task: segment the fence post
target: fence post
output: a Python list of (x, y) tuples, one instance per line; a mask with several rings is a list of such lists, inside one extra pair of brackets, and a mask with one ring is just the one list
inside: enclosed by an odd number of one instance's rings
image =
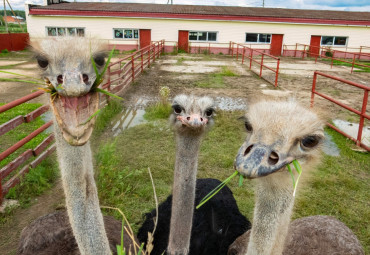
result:
[(260, 72), (260, 77), (262, 77), (263, 61), (264, 57), (264, 53), (262, 53), (261, 61), (260, 65), (261, 63)]
[(141, 72), (143, 72), (143, 53), (141, 50)]
[(232, 58), (234, 55), (234, 43), (232, 41), (232, 48), (231, 50), (232, 54)]
[(312, 108), (314, 103), (314, 99), (316, 83), (317, 75), (316, 70), (314, 73), (312, 88), (311, 93), (311, 102), (310, 107)]
[(132, 66), (132, 82), (134, 82), (135, 76), (135, 68), (134, 61), (134, 57), (132, 54), (131, 58)]
[(208, 50), (208, 54), (211, 54), (211, 49), (210, 44), (209, 42)]
[[(107, 89), (109, 93), (111, 89), (111, 72), (110, 65), (108, 65), (107, 72), (107, 78), (108, 76), (107, 81), (108, 84)], [(107, 94), (106, 96), (106, 100), (107, 102), (111, 99), (110, 98)], [(121, 62), (119, 64), (121, 69)]]
[(355, 56), (357, 55), (354, 55), (353, 58), (351, 70), (351, 75), (353, 72), (355, 61)]
[(360, 146), (362, 136), (362, 132), (364, 123), (364, 115), (366, 114), (366, 110), (368, 98), (368, 90), (364, 90), (364, 95), (362, 108), (360, 118), (358, 133), (356, 144), (358, 146)]
[(278, 80), (279, 68), (280, 62), (280, 58), (278, 58), (277, 65), (276, 74), (275, 83), (275, 87), (277, 87)]
[(148, 69), (150, 67), (151, 53), (151, 45), (149, 45), (148, 52)]
[(154, 43), (153, 45), (153, 62), (155, 62), (156, 56), (156, 47)]
[(251, 53), (250, 61), (250, 65), (249, 69), (251, 69), (253, 57), (253, 50), (254, 49), (250, 48), (250, 55)]
[(302, 55), (302, 59), (303, 61), (304, 57), (306, 50), (306, 45), (304, 45), (304, 49)]
[(238, 61), (239, 49), (239, 44), (237, 44), (236, 58), (237, 62)]
[(229, 54), (230, 56), (231, 46), (231, 40), (229, 43)]
[(362, 51), (362, 47), (364, 46), (360, 46), (360, 48), (358, 60), (360, 60), (361, 55)]
[(245, 47), (243, 47), (242, 60), (242, 65), (244, 63), (245, 53)]
[(334, 49), (332, 54), (331, 61), (331, 69), (333, 67), (333, 63), (335, 52), (335, 51)]
[(294, 53), (294, 57), (296, 57), (297, 47), (297, 42), (295, 48)]

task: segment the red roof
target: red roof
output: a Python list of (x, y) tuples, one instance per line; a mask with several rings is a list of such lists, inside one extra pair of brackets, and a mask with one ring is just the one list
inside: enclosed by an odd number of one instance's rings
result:
[(95, 16), (110, 16), (133, 17), (174, 18), (199, 19), (236, 20), (277, 22), (306, 23), (336, 24), (351, 25), (370, 25), (370, 12), (356, 12), (340, 11), (318, 10), (289, 9), (277, 8), (245, 7), (223, 6), (180, 5), (149, 4), (131, 3), (113, 3), (79, 2), (54, 4), (46, 6), (30, 6), (30, 15), (50, 15)]

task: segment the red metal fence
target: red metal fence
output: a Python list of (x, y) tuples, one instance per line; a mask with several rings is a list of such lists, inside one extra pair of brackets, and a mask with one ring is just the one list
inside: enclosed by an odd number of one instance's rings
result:
[[(55, 150), (55, 145), (53, 144), (54, 138), (53, 134), (51, 134), (33, 149), (29, 149), (24, 152), (15, 159), (9, 163), (0, 170), (0, 204), (1, 204), (4, 196), (8, 193), (9, 189), (18, 184), (23, 176), (39, 164), (50, 154)], [(20, 115), (8, 121), (0, 126), (0, 136), (1, 136), (12, 130), (22, 124), (31, 122), (44, 113), (49, 110), (49, 106), (44, 105), (24, 116)], [(46, 129), (52, 125), (52, 121), (49, 121), (4, 151), (0, 153), (0, 161), (1, 161), (19, 149)], [(37, 97), (41, 96), (45, 92), (41, 91), (38, 91), (31, 94), (4, 105), (0, 107), (0, 113), (2, 113)], [(22, 167), (22, 169), (11, 178), (4, 183), (2, 183), (5, 178), (32, 157), (36, 158), (32, 162)]]
[[(237, 43), (231, 42), (230, 43), (230, 49), (231, 55), (236, 57), (237, 61), (240, 57), (243, 65), (245, 58), (249, 59), (249, 69), (252, 70), (252, 66), (253, 62), (258, 64), (259, 66), (259, 73), (257, 73), (261, 78), (265, 78), (263, 77), (262, 76), (263, 72), (263, 68), (265, 68), (275, 73), (275, 77), (274, 86), (277, 87), (278, 83), (278, 79), (280, 62), (280, 58), (271, 55), (264, 52), (262, 51), (264, 50), (254, 49)], [(264, 60), (267, 56), (270, 59), (276, 60), (276, 68), (271, 68), (271, 67), (264, 64)], [(266, 81), (270, 82), (272, 82), (266, 79), (265, 79)]]
[[(333, 65), (334, 61), (338, 61), (338, 62), (351, 64), (351, 74), (353, 71), (354, 67), (361, 67), (370, 68), (370, 66), (358, 61), (365, 58), (370, 60), (370, 53), (360, 52), (364, 49), (370, 48), (368, 47), (362, 46), (358, 49), (358, 52), (344, 51), (335, 49), (325, 46), (316, 46), (301, 44), (298, 43), (294, 45), (284, 45), (283, 52), (283, 56), (287, 56), (298, 57), (303, 59), (306, 57), (311, 57), (315, 58), (315, 64), (318, 58), (331, 60), (331, 68)], [(289, 49), (289, 47), (294, 47), (294, 49)], [(351, 61), (347, 61), (346, 59), (352, 59)]]
[[(120, 60), (110, 64), (107, 71), (107, 81), (102, 87), (113, 93), (119, 94), (128, 87), (143, 70), (160, 57), (160, 53), (164, 52), (164, 40), (154, 43)], [(0, 206), (3, 199), (10, 189), (19, 183), (24, 175), (39, 164), (50, 154), (55, 151), (54, 136), (52, 133), (33, 149), (28, 149), (7, 165), (0, 169)], [(38, 117), (49, 110), (49, 105), (44, 105), (24, 116), (20, 115), (8, 121), (0, 126), (0, 137), (22, 124), (31, 122)], [(0, 153), (0, 162), (19, 149), (53, 124), (52, 121), (49, 121), (4, 151)], [(45, 92), (40, 90), (4, 105), (0, 107), (0, 114), (6, 111), (40, 96)], [(32, 162), (24, 166), (12, 177), (4, 183), (4, 179), (30, 159), (32, 157), (36, 158)]]
[(131, 82), (134, 82), (135, 78), (147, 67), (156, 60), (155, 59), (160, 57), (160, 54), (164, 52), (165, 42), (164, 40), (161, 40), (145, 47), (137, 51), (130, 55), (110, 64), (107, 70), (107, 77), (106, 75), (107, 82), (103, 84), (102, 88), (119, 95), (126, 89)]
[(29, 38), (29, 34), (27, 33), (9, 33), (7, 34), (0, 34), (0, 51), (6, 49), (10, 51), (14, 51), (23, 50), (28, 46)]
[[(346, 109), (360, 116), (359, 127), (358, 131), (357, 138), (354, 138), (347, 134), (342, 131), (336, 127), (329, 123), (327, 123), (328, 126), (347, 137), (355, 142), (357, 146), (360, 146), (370, 152), (370, 148), (361, 142), (362, 138), (362, 134), (364, 123), (365, 118), (369, 120), (370, 119), (370, 115), (366, 114), (367, 103), (370, 87), (347, 80), (317, 71), (315, 71), (313, 81), (312, 87), (311, 102), (311, 108), (314, 103), (314, 98), (315, 94), (320, 96)], [(324, 94), (317, 91), (316, 90), (317, 76), (319, 75), (325, 77), (342, 82), (347, 84), (364, 90), (363, 102), (361, 110), (357, 110), (344, 104), (337, 100), (332, 98), (329, 96)]]

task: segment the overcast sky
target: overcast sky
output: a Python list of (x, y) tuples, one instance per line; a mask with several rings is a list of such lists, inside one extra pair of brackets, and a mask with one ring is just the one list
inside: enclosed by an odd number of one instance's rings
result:
[[(357, 11), (366, 11), (370, 12), (370, 0), (264, 0), (265, 4), (265, 7), (273, 7), (297, 9), (319, 9), (334, 10)], [(201, 0), (203, 1), (195, 0), (173, 0), (173, 4), (200, 5), (234, 6), (257, 7), (262, 7), (263, 0)], [(78, 2), (126, 2), (166, 4), (168, 0), (75, 0)], [(24, 0), (9, 0), (13, 9), (24, 10)], [(42, 4), (44, 0), (26, 0), (27, 2), (37, 4)], [(3, 10), (3, 1), (1, 1), (0, 9)]]

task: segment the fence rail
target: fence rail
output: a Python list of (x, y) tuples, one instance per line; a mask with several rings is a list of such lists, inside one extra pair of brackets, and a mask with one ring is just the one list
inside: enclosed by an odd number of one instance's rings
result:
[[(276, 88), (278, 85), (278, 81), (280, 61), (280, 58), (274, 56), (264, 52), (263, 50), (259, 49), (254, 49), (244, 45), (233, 42), (230, 42), (230, 51), (233, 58), (235, 55), (237, 62), (240, 57), (243, 65), (245, 61), (245, 58), (249, 59), (249, 69), (253, 71), (252, 68), (252, 64), (256, 62), (259, 66), (259, 73), (257, 73), (260, 77), (265, 79), (266, 81), (271, 82), (263, 77), (263, 68), (265, 68), (275, 73), (275, 79), (273, 84)], [(264, 60), (266, 57), (271, 59), (276, 60), (276, 68), (273, 68), (264, 64)], [(261, 56), (261, 58), (257, 57)]]
[[(370, 115), (366, 114), (366, 111), (370, 87), (337, 77), (330, 75), (317, 71), (315, 71), (314, 74), (312, 87), (311, 100), (311, 108), (314, 103), (314, 96), (317, 95), (322, 97), (350, 111), (360, 116), (358, 133), (356, 138), (352, 137), (331, 124), (327, 123), (328, 126), (352, 140), (356, 143), (356, 145), (361, 147), (370, 152), (370, 148), (361, 142), (362, 138), (362, 134), (364, 123), (365, 118), (369, 120), (370, 119)], [(317, 77), (318, 75), (335, 80), (339, 81), (341, 82), (364, 90), (363, 102), (361, 110), (357, 110), (342, 103), (338, 100), (334, 99), (329, 96), (319, 92), (316, 89)]]
[(106, 79), (108, 80), (102, 85), (102, 88), (116, 94), (122, 94), (125, 89), (126, 89), (130, 83), (135, 81), (135, 79), (145, 68), (150, 66), (155, 60), (155, 59), (160, 57), (160, 54), (164, 52), (165, 42), (166, 41), (162, 40), (151, 44), (117, 61), (112, 63), (108, 66)]
[[(102, 88), (106, 89), (113, 93), (121, 93), (141, 72), (158, 58), (164, 50), (164, 40), (158, 42), (152, 43), (148, 46), (132, 54), (109, 65), (107, 72), (107, 82), (102, 85)], [(12, 161), (0, 169), (0, 206), (4, 198), (11, 188), (20, 183), (22, 177), (38, 165), (49, 155), (55, 151), (56, 147), (54, 143), (54, 135), (50, 134), (33, 149), (28, 149), (22, 153)], [(0, 137), (22, 124), (31, 122), (41, 115), (49, 110), (49, 105), (44, 105), (25, 115), (19, 115), (8, 121), (0, 126)], [(53, 124), (51, 120), (38, 128), (16, 143), (0, 153), (0, 162), (19, 149)], [(39, 90), (26, 96), (11, 102), (0, 107), (0, 114), (17, 106), (25, 103), (44, 94), (44, 91)], [(16, 174), (3, 183), (4, 179), (8, 177), (11, 173), (21, 168)], [(25, 166), (21, 166), (33, 157), (36, 158)]]
[[(353, 48), (354, 50), (358, 50), (358, 52), (346, 51), (339, 50), (331, 48), (327, 46), (314, 46), (303, 44), (296, 43), (295, 45), (284, 45), (283, 50), (283, 56), (288, 56), (289, 52), (294, 52), (293, 57), (299, 57), (303, 59), (306, 57), (315, 57), (315, 64), (318, 58), (323, 59), (327, 59), (331, 61), (331, 68), (333, 65), (334, 61), (342, 62), (343, 63), (347, 63), (351, 65), (351, 73), (353, 73), (354, 67), (358, 66), (368, 68), (370, 68), (370, 66), (359, 62), (362, 56), (363, 60), (365, 56), (370, 61), (370, 53), (366, 53), (361, 50), (366, 49), (370, 49), (370, 48), (365, 46), (361, 46), (361, 48)], [(289, 49), (289, 47), (294, 47), (294, 49)], [(346, 59), (351, 59), (351, 61), (344, 60)]]

